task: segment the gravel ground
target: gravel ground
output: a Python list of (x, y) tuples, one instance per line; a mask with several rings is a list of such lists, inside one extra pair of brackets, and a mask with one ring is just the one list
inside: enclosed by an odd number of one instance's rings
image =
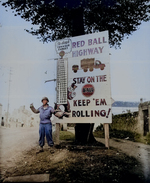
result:
[(112, 148), (108, 150), (104, 148), (101, 144), (98, 146), (73, 146), (68, 143), (70, 142), (62, 142), (60, 146), (54, 147), (53, 149), (49, 149), (48, 146), (44, 146), (44, 152), (37, 154), (36, 153), (38, 149), (33, 147), (31, 150), (23, 152), (22, 156), (18, 160), (12, 167), (9, 166), (3, 175), (2, 180), (7, 177), (26, 175), (39, 174), (47, 173), (50, 174), (50, 182), (99, 182), (103, 183), (108, 182), (115, 182), (124, 183), (133, 181), (137, 183), (144, 183), (145, 181), (144, 176), (140, 173), (141, 167), (140, 163), (134, 158), (128, 156), (122, 152)]

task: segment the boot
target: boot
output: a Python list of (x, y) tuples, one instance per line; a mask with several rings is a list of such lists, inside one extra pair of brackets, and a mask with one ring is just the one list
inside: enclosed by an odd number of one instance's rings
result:
[(54, 146), (54, 145), (50, 146), (49, 145), (49, 150), (52, 155), (55, 151)]

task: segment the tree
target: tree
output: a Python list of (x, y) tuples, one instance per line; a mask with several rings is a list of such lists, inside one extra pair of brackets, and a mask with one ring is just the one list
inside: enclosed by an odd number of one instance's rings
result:
[[(30, 30), (26, 31), (30, 33), (37, 36), (37, 38), (44, 42), (54, 41), (55, 40), (60, 39), (71, 36), (76, 36), (91, 33), (98, 31), (110, 30), (109, 31), (110, 46), (120, 46), (122, 41), (124, 37), (128, 36), (138, 29), (138, 26), (144, 21), (150, 21), (150, 0), (8, 0), (4, 3), (1, 4), (6, 7), (11, 7), (15, 16), (19, 15), (20, 16), (27, 21), (30, 21), (33, 26)], [(33, 27), (36, 25), (36, 28)]]
[[(4, 3), (1, 4), (7, 8), (8, 6), (12, 9), (15, 16), (20, 16), (27, 21), (30, 21), (33, 26), (30, 30), (25, 30), (35, 36), (41, 41), (47, 42), (68, 37), (82, 35), (99, 31), (109, 30), (109, 34), (110, 46), (120, 47), (122, 40), (130, 35), (137, 30), (140, 24), (144, 21), (150, 21), (150, 0), (8, 0)], [(75, 126), (76, 134), (76, 140), (83, 143), (87, 142), (92, 142), (95, 140), (92, 133), (93, 127), (95, 125), (83, 124), (79, 124)]]

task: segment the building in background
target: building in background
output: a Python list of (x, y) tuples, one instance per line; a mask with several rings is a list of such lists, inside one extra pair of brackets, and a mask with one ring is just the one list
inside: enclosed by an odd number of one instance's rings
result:
[[(31, 127), (39, 125), (40, 120), (39, 119), (39, 115), (37, 114), (35, 114), (25, 108), (25, 106), (21, 106), (21, 107), (18, 108), (20, 109), (16, 109), (11, 113), (13, 114), (9, 114), (8, 125), (8, 127)], [(7, 114), (5, 112), (4, 118), (5, 118)]]

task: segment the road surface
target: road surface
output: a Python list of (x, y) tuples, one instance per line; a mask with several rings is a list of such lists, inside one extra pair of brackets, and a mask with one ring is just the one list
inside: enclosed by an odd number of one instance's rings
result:
[(38, 131), (38, 127), (24, 127), (12, 128), (0, 127), (0, 153), (1, 171), (2, 171), (8, 168), (6, 167), (12, 166), (13, 163), (21, 156), (22, 156), (23, 151), (25, 151), (29, 150), (33, 147), (37, 146), (38, 148), (38, 140), (39, 136)]

